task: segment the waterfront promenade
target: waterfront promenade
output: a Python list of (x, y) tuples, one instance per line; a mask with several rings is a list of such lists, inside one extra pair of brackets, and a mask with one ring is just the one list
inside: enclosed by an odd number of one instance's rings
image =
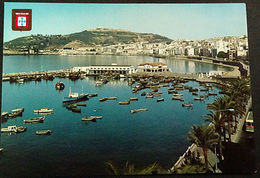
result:
[[(199, 158), (201, 162), (201, 163), (205, 163), (202, 148), (196, 146), (196, 144), (191, 144), (193, 145), (189, 146), (185, 153), (181, 156), (179, 158), (172, 168), (168, 171), (172, 172), (177, 169), (183, 167), (181, 166), (185, 165), (185, 154), (186, 154), (190, 151), (196, 157), (198, 153), (200, 155)], [(236, 143), (238, 143), (241, 137), (243, 130), (243, 126), (245, 122), (249, 109), (252, 105), (252, 97), (249, 98), (246, 108), (246, 111), (244, 115), (239, 119), (238, 123), (237, 128), (234, 133), (234, 134), (231, 135), (231, 142)], [(216, 164), (218, 164), (219, 160), (216, 156), (212, 151), (213, 150), (208, 150), (208, 157), (209, 169), (216, 173), (221, 173), (221, 170), (217, 169), (214, 168), (216, 168)], [(210, 122), (209, 126), (212, 125)], [(228, 138), (228, 133), (227, 136)]]

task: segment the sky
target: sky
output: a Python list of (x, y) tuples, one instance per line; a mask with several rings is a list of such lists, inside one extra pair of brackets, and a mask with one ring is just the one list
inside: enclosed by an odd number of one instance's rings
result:
[[(126, 29), (134, 32), (145, 33), (155, 33), (169, 38), (175, 40), (181, 39), (188, 40), (198, 40), (216, 37), (229, 36), (234, 36), (247, 35), (246, 5), (241, 3), (227, 4), (140, 4), (84, 4), (80, 3), (76, 4), (62, 3), (25, 3), (5, 2), (4, 7), (4, 43), (16, 38), (33, 34), (51, 34), (55, 35), (60, 34), (69, 34), (99, 27), (121, 29)], [(32, 9), (32, 30), (27, 32), (13, 31), (11, 27), (12, 13), (12, 9)]]

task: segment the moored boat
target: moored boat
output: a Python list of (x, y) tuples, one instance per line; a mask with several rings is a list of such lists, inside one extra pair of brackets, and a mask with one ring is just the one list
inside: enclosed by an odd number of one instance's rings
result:
[(34, 110), (34, 113), (51, 113), (55, 110), (54, 109), (42, 108), (40, 109), (38, 109)]
[(130, 101), (138, 101), (138, 98), (136, 97), (132, 98), (130, 98)]
[(200, 97), (195, 97), (194, 100), (199, 101), (204, 101), (204, 98)]
[(24, 110), (24, 108), (19, 108), (11, 110), (13, 112), (23, 112)]
[(63, 90), (65, 87), (64, 83), (60, 82), (57, 82), (55, 86), (57, 90)]
[(119, 104), (122, 105), (129, 105), (130, 103), (130, 101), (120, 101)]
[(102, 116), (91, 116), (89, 117), (84, 117), (80, 120), (85, 121), (92, 121), (96, 122), (97, 119), (102, 119)]
[(173, 96), (179, 96), (179, 97), (184, 95), (182, 94), (180, 94), (176, 93), (178, 94), (173, 94)]
[(38, 130), (40, 131), (36, 131), (36, 135), (49, 135), (53, 132), (50, 130)]
[(142, 92), (141, 95), (142, 96), (146, 96), (146, 92)]
[(146, 96), (146, 98), (153, 98), (155, 96), (151, 95), (147, 95), (149, 96)]
[(87, 106), (87, 103), (82, 102), (80, 103), (76, 103), (76, 106)]
[(148, 109), (147, 108), (144, 108), (140, 109), (134, 109), (130, 111), (131, 113), (142, 112), (148, 111)]
[(46, 117), (40, 117), (36, 118), (28, 119), (24, 120), (24, 123), (43, 123), (45, 118)]
[(79, 108), (72, 108), (72, 110), (71, 108), (72, 112), (81, 113), (81, 109)]
[(188, 104), (182, 103), (182, 107), (193, 107), (193, 104)]
[(99, 95), (96, 93), (92, 94), (89, 94), (88, 97), (95, 97)]
[(164, 98), (161, 98), (157, 99), (157, 102), (161, 102), (164, 101)]

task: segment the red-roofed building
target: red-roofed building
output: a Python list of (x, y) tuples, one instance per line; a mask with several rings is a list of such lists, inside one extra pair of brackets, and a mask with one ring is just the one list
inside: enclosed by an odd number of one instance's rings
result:
[(143, 63), (138, 66), (137, 71), (138, 72), (151, 72), (155, 73), (162, 72), (170, 72), (170, 70), (167, 66), (167, 65), (161, 62), (157, 62), (155, 63)]

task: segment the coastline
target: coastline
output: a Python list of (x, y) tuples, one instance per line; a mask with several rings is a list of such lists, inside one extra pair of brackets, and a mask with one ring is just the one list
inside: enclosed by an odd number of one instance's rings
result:
[[(214, 63), (212, 59), (208, 58), (205, 57), (204, 59), (200, 60), (193, 58), (190, 56), (160, 56), (140, 54), (141, 55), (135, 54), (137, 55), (130, 55), (112, 54), (98, 54), (100, 53), (95, 54), (91, 53), (87, 54), (77, 54), (65, 55), (58, 53), (49, 53), (31, 54), (25, 54), (15, 53), (12, 53), (8, 54), (3, 54), (3, 56), (20, 56), (43, 55), (51, 55), (68, 56), (91, 56), (95, 55), (102, 56), (138, 56), (151, 57), (161, 59), (167, 59), (174, 60), (176, 59), (181, 60), (185, 60), (197, 62), (204, 63), (213, 64), (221, 66), (226, 67), (232, 68), (232, 71), (237, 67), (233, 65), (223, 64), (221, 60), (219, 63)], [(218, 60), (217, 58), (216, 60)]]

